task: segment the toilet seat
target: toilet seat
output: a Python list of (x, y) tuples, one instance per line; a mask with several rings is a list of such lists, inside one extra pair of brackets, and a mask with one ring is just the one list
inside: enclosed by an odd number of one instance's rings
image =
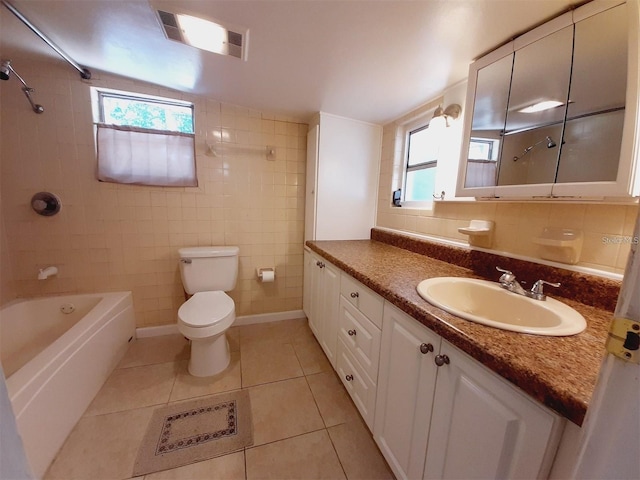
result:
[(191, 329), (205, 329), (209, 330), (209, 335), (213, 334), (211, 327), (217, 330), (223, 331), (231, 325), (235, 318), (235, 305), (233, 301), (225, 292), (219, 291), (208, 291), (206, 292), (199, 292), (195, 294), (181, 306), (178, 311), (178, 319), (179, 323)]

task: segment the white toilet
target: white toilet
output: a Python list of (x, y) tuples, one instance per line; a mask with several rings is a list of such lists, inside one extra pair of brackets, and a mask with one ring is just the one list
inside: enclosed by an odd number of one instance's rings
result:
[(201, 377), (214, 375), (224, 370), (230, 362), (230, 354), (225, 332), (235, 321), (235, 306), (233, 301), (225, 292), (235, 288), (238, 271), (238, 258), (239, 248), (234, 246), (214, 246), (210, 247), (195, 247), (179, 249), (181, 278), (186, 293), (193, 295), (178, 310), (178, 328), (181, 334), (191, 341), (191, 355), (188, 368), (191, 375)]

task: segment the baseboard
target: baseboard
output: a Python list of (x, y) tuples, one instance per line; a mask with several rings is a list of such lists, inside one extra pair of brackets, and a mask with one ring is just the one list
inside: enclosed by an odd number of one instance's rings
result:
[[(292, 310), (294, 311), (277, 312), (261, 314), (241, 316), (237, 317), (233, 325), (239, 326), (288, 320), (305, 318), (304, 310)], [(167, 325), (146, 327), (141, 327), (136, 329), (136, 338), (143, 338), (175, 334), (179, 333), (176, 323)]]
[(238, 326), (279, 321), (306, 318), (305, 313), (301, 310), (295, 310), (291, 311), (279, 312), (243, 316), (237, 317), (233, 325)]

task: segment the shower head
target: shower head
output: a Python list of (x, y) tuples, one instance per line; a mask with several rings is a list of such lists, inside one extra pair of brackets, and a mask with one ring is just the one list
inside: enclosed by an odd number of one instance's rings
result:
[(8, 80), (11, 72), (10, 60), (2, 60), (1, 64), (0, 65), (0, 80)]
[(550, 136), (546, 136), (547, 144), (547, 148), (553, 148), (557, 146), (557, 145)]
[(27, 99), (31, 105), (32, 109), (35, 113), (40, 114), (44, 112), (44, 107), (39, 104), (35, 104), (31, 96), (34, 91), (34, 89), (28, 86), (25, 81), (13, 68), (10, 63), (10, 60), (0, 60), (0, 80), (7, 80), (10, 78), (10, 74), (13, 73), (14, 75), (23, 85), (22, 90)]

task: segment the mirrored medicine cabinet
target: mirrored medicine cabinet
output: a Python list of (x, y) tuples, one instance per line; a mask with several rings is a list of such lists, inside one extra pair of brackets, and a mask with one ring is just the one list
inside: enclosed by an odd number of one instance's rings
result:
[(465, 126), (457, 196), (521, 198), (526, 197), (631, 197), (640, 195), (637, 171), (638, 53), (638, 3), (593, 2), (561, 16), (527, 33), (473, 63), (470, 68)]

